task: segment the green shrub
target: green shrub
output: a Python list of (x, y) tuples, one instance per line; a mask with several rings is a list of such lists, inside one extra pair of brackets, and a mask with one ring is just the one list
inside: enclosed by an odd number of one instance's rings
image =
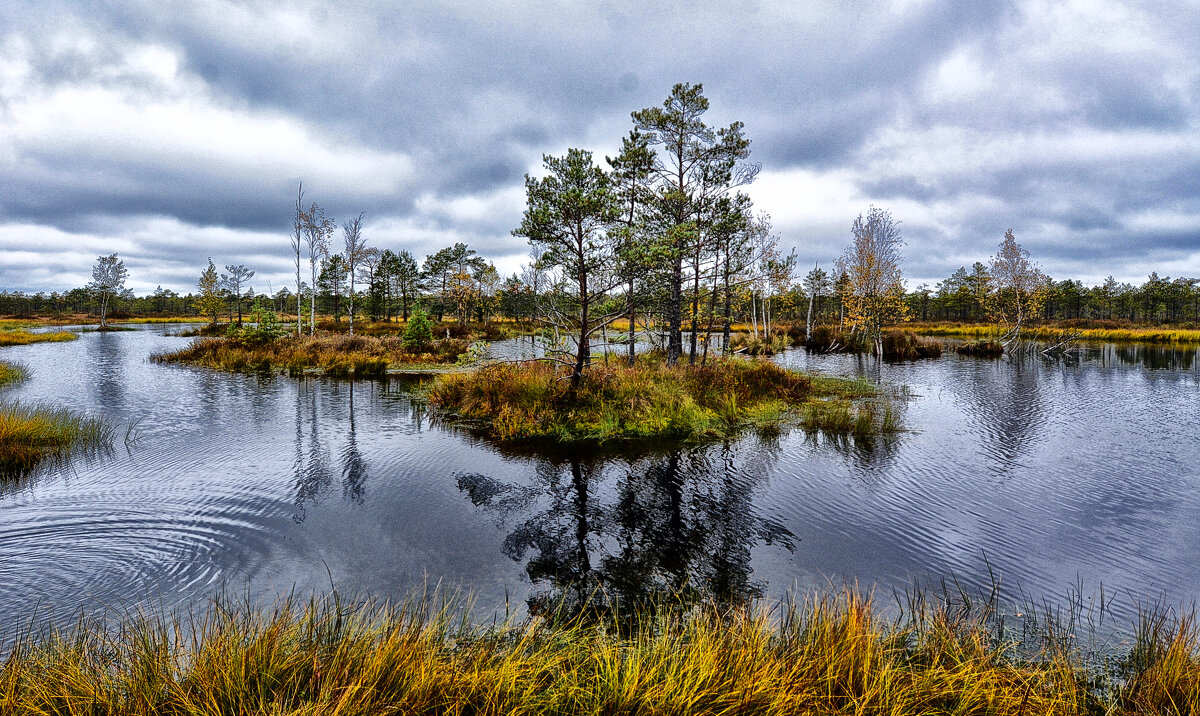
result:
[(427, 314), (418, 306), (410, 317), (403, 335), (403, 344), (406, 349), (412, 351), (421, 351), (433, 339), (432, 326)]

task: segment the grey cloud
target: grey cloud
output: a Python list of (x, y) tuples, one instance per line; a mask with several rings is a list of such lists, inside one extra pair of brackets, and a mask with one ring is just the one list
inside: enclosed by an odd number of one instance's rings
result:
[[(1184, 3), (1136, 8), (1154, 42), (1114, 42), (1042, 28), (1038, 8), (1025, 3), (928, 2), (893, 15), (871, 2), (821, 6), (709, 3), (684, 6), (616, 2), (549, 7), (539, 4), (398, 4), (380, 10), (371, 2), (299, 5), (270, 2), (189, 5), (10, 1), (0, 8), (0, 26), (30, 41), (33, 84), (39, 88), (98, 86), (122, 88), (149, 103), (168, 90), (121, 64), (129, 47), (152, 42), (178, 54), (184, 78), (222, 109), (293, 119), (329, 147), (409, 156), (415, 173), (390, 192), (362, 190), (351, 181), (329, 181), (315, 165), (304, 177), (310, 196), (339, 218), (365, 210), (370, 220), (407, 228), (395, 238), (420, 257), (453, 240), (465, 240), (489, 255), (515, 262), (525, 246), (507, 233), (515, 218), (504, 212), (466, 218), (416, 205), (419, 196), (480, 197), (513, 185), (546, 154), (570, 145), (593, 146), (599, 133), (627, 126), (630, 111), (660, 103), (676, 81), (703, 82), (712, 101), (711, 122), (745, 121), (756, 159), (768, 170), (800, 169), (848, 176), (865, 204), (920, 204), (936, 215), (907, 222), (909, 274), (930, 279), (947, 274), (957, 257), (987, 258), (1007, 226), (1025, 226), (1027, 247), (1058, 267), (1084, 257), (1119, 264), (1142, 250), (1183, 257), (1200, 249), (1200, 146), (1171, 158), (1008, 156), (1002, 166), (925, 166), (920, 141), (946, 127), (1001, 140), (1047, 133), (1057, 137), (1090, 130), (1196, 136), (1200, 85), (1195, 72), (1200, 16)], [(89, 233), (115, 219), (133, 226), (147, 216), (169, 216), (187, 225), (282, 233), (289, 224), (298, 169), (266, 165), (235, 168), (197, 165), (175, 155), (115, 156), (38, 146), (7, 163), (0, 153), (0, 223), (25, 221)], [(958, 52), (976, 61), (987, 76), (960, 96), (930, 97), (927, 90), (943, 63)], [(848, 234), (789, 225), (783, 241), (797, 243), (805, 260), (832, 261)], [(1162, 213), (1191, 215), (1193, 230), (1130, 230), (1131, 216)], [(199, 255), (166, 245), (154, 260), (194, 262)], [(887, 132), (903, 145), (892, 162), (876, 147)], [(62, 48), (52, 41), (66, 27), (82, 41)]]

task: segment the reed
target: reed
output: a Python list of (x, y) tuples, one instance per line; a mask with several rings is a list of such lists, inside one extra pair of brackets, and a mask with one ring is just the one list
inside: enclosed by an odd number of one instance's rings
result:
[(1200, 687), (1195, 675), (1200, 662), (1190, 627), (1152, 636), (1152, 658), (1124, 676), (1105, 701), (1077, 655), (1052, 643), (1020, 651), (978, 610), (964, 611), (948, 601), (930, 600), (920, 613), (888, 619), (869, 598), (851, 589), (788, 601), (774, 610), (752, 605), (664, 605), (623, 623), (600, 615), (535, 617), (482, 627), (469, 623), (458, 603), (411, 600), (396, 604), (370, 600), (353, 604), (336, 597), (285, 601), (267, 609), (222, 599), (189, 614), (134, 613), (113, 621), (85, 617), (71, 627), (21, 633), (0, 664), (0, 712), (14, 716), (60, 714), (192, 715), (197, 714), (675, 714), (1013, 714), (1192, 714)]
[(896, 360), (913, 360), (927, 358), (936, 358), (942, 356), (943, 348), (941, 342), (925, 339), (910, 331), (897, 329), (892, 329), (883, 332), (882, 338), (884, 358)]
[(75, 340), (78, 336), (74, 332), (60, 331), (37, 333), (22, 329), (15, 330), (0, 330), (0, 346), (25, 345), (48, 342), (63, 342)]
[(62, 457), (75, 452), (86, 452), (111, 448), (115, 432), (113, 425), (101, 418), (88, 416), (70, 409), (26, 405), (18, 403), (0, 403), (0, 477), (18, 475), (31, 470), (47, 459)]
[(258, 341), (235, 338), (215, 338), (201, 339), (180, 350), (151, 356), (152, 361), (170, 363), (189, 363), (229, 371), (260, 371), (281, 370), (296, 374), (308, 371), (319, 371), (332, 376), (348, 376), (369, 377), (383, 375), (390, 368), (452, 364), (470, 348), (468, 343), (454, 339), (433, 341), (421, 352), (408, 351), (399, 336), (380, 337), (334, 334), (319, 334), (311, 337), (290, 335), (274, 340)]
[(22, 381), (27, 377), (27, 370), (20, 364), (8, 363), (0, 361), (0, 387), (12, 385)]

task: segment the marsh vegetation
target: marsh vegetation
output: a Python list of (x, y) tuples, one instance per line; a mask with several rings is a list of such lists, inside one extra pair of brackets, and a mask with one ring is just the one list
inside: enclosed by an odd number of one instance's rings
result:
[(300, 336), (292, 334), (267, 340), (231, 336), (200, 339), (183, 349), (155, 354), (151, 360), (166, 363), (187, 363), (228, 371), (284, 371), (296, 374), (316, 371), (332, 376), (370, 377), (383, 375), (390, 369), (437, 368), (451, 366), (471, 348), (470, 342), (456, 339), (429, 340), (417, 345), (406, 344), (402, 336), (381, 336), (332, 334), (323, 333), (313, 336)]
[(35, 332), (24, 329), (14, 329), (10, 330), (0, 329), (0, 347), (7, 346), (29, 345), (38, 343), (55, 342), (64, 342), (74, 340), (78, 337), (75, 333), (69, 331)]
[(68, 409), (7, 402), (0, 402), (0, 478), (13, 477), (29, 472), (45, 461), (65, 457), (71, 454), (93, 452), (112, 447), (115, 431), (114, 426), (106, 420)]
[(632, 367), (621, 361), (591, 366), (576, 385), (551, 363), (529, 362), (488, 366), (467, 374), (440, 376), (427, 394), (431, 405), (458, 420), (481, 427), (488, 436), (504, 441), (544, 438), (564, 442), (657, 438), (699, 439), (729, 436), (747, 427), (777, 428), (802, 416), (805, 428), (838, 432), (896, 430), (896, 422), (875, 416), (868, 408), (857, 407), (850, 401), (876, 396), (876, 389), (862, 382), (829, 378), (817, 379), (765, 362), (725, 358), (694, 366), (669, 366), (661, 356), (642, 356)]
[(1098, 669), (1084, 637), (1051, 617), (1028, 616), (1007, 624), (991, 604), (914, 594), (899, 617), (889, 617), (867, 597), (850, 589), (789, 602), (778, 607), (659, 604), (629, 613), (555, 614), (478, 626), (453, 601), (349, 602), (338, 597), (282, 602), (269, 610), (222, 598), (190, 614), (135, 613), (113, 623), (86, 618), (66, 629), (21, 634), (0, 663), (0, 710), (13, 716), (53, 713), (95, 713), (139, 715), (319, 713), (654, 714), (924, 714), (931, 713), (1028, 714), (1191, 714), (1200, 706), (1200, 657), (1195, 622), (1159, 614), (1144, 615), (1136, 640), (1113, 659), (1120, 667)]

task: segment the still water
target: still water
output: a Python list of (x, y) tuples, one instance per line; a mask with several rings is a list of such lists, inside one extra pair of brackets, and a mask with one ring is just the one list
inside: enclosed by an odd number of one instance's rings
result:
[(776, 359), (792, 366), (908, 387), (902, 415), (909, 432), (865, 443), (808, 436), (799, 431), (701, 446), (664, 444), (632, 454), (570, 454), (534, 446), (507, 451), (430, 420), (410, 380), (358, 382), (230, 374), (148, 362), (148, 355), (184, 345), (157, 325), (123, 333), (88, 333), (71, 343), (5, 348), (0, 357), (27, 366), (30, 380), (0, 393), (0, 399), (63, 405), (105, 415), (134, 431), (135, 440), (0, 487), (0, 632), (29, 619), (66, 618), (84, 608), (185, 604), (228, 589), (268, 600), (286, 592), (330, 589), (399, 597), (435, 584), (470, 592), (484, 611), (581, 598), (596, 588), (627, 599), (684, 586), (723, 597), (766, 597), (853, 581), (884, 596), (917, 582), (951, 576), (972, 587), (998, 576), (1005, 594), (1057, 601), (1074, 589), (1117, 597), (1110, 608), (1118, 618), (1153, 600), (1190, 604), (1200, 596), (1200, 370), (1195, 350), (1093, 345), (1075, 359), (978, 360), (948, 354), (939, 360), (878, 366), (872, 359), (790, 352)]

